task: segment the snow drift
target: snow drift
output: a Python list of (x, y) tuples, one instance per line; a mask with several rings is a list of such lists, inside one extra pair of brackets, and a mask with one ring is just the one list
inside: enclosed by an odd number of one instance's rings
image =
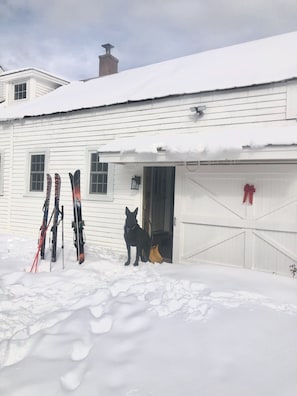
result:
[(65, 395), (82, 396), (165, 396), (195, 395), (212, 396), (271, 396), (275, 395), (292, 396), (297, 393), (297, 344), (296, 340), (297, 308), (296, 279), (232, 268), (215, 266), (141, 263), (139, 268), (123, 266), (125, 258), (87, 246), (85, 263), (79, 267), (75, 260), (75, 251), (70, 241), (65, 247), (65, 271), (61, 265), (61, 251), (51, 273), (47, 259), (39, 264), (39, 273), (28, 273), (36, 247), (35, 241), (1, 234), (0, 239), (0, 314), (1, 318), (0, 339), (0, 394), (7, 396), (61, 396)]

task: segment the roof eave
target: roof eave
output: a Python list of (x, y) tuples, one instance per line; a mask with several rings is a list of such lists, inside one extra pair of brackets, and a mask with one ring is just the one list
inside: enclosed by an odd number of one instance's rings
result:
[(87, 111), (118, 106), (129, 104), (151, 101), (158, 100), (164, 100), (177, 97), (204, 94), (212, 92), (216, 93), (217, 92), (228, 91), (238, 89), (243, 89), (248, 88), (265, 86), (269, 85), (274, 84), (284, 83), (292, 81), (297, 80), (297, 76), (292, 77), (280, 80), (276, 80), (269, 82), (265, 82), (247, 85), (228, 87), (224, 87), (213, 90), (205, 90), (189, 92), (184, 92), (159, 96), (145, 98), (132, 100), (128, 99), (125, 101), (99, 105), (84, 107), (75, 108), (63, 111), (56, 111), (52, 112), (29, 115), (28, 114), (21, 117), (11, 117), (4, 120), (10, 120), (24, 118), (31, 118), (38, 117), (53, 116), (82, 111)]
[(220, 152), (210, 153), (205, 151), (201, 152), (189, 152), (175, 153), (163, 151), (153, 153), (138, 153), (134, 151), (127, 152), (113, 151), (104, 151), (104, 148), (98, 150), (100, 162), (120, 164), (139, 163), (147, 164), (148, 163), (178, 163), (201, 162), (206, 162), (211, 161), (212, 163), (221, 162), (262, 161), (297, 161), (297, 145), (292, 144), (290, 145), (268, 145), (258, 148), (242, 147), (242, 150), (223, 150)]

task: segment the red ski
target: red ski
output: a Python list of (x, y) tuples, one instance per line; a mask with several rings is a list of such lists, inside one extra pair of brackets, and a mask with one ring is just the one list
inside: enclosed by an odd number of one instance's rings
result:
[(51, 190), (52, 180), (51, 176), (47, 173), (47, 185), (46, 196), (43, 207), (43, 215), (42, 224), (40, 228), (40, 233), (38, 243), (37, 251), (34, 258), (30, 271), (31, 272), (37, 272), (38, 268), (38, 267), (39, 253), (42, 260), (43, 258), (44, 260), (45, 254), (46, 234), (53, 216), (53, 212), (52, 214), (49, 221), (48, 222), (49, 205)]

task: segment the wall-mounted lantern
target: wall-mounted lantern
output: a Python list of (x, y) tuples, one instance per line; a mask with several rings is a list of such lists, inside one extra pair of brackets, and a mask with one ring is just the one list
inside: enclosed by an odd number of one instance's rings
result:
[(206, 106), (204, 105), (199, 105), (201, 106), (196, 106), (190, 107), (190, 111), (198, 115), (199, 116), (203, 116), (204, 114), (205, 109), (206, 111)]
[(133, 176), (131, 180), (131, 190), (139, 190), (139, 187), (141, 183), (141, 177), (139, 176)]

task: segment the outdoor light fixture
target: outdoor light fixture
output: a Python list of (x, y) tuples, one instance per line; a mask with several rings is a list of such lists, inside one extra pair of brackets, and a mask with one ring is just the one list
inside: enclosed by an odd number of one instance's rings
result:
[(162, 152), (166, 152), (166, 148), (159, 146), (158, 148), (157, 146), (157, 151), (158, 153)]
[(200, 116), (203, 115), (206, 108), (206, 106), (202, 105), (204, 106), (196, 106), (190, 107), (190, 111), (195, 113)]
[(141, 183), (141, 177), (139, 176), (133, 176), (131, 180), (131, 190), (139, 190), (139, 187)]

